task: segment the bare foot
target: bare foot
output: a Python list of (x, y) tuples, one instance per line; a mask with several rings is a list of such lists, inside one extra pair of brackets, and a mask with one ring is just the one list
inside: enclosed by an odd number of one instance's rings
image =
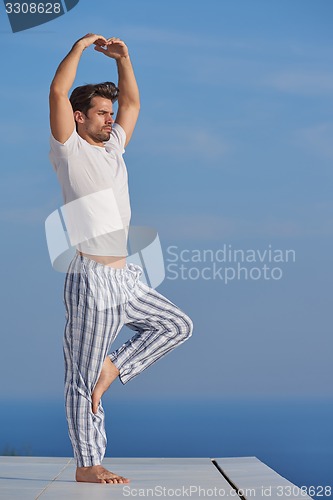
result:
[(92, 395), (92, 410), (95, 415), (98, 410), (98, 406), (101, 398), (104, 393), (109, 387), (114, 380), (118, 377), (119, 371), (108, 356), (107, 356), (103, 364), (102, 370), (100, 376), (94, 389)]
[(104, 468), (102, 465), (94, 465), (96, 466), (84, 467), (78, 467), (76, 470), (76, 482), (82, 482), (103, 483), (120, 484), (129, 483), (129, 479), (123, 477), (113, 473)]

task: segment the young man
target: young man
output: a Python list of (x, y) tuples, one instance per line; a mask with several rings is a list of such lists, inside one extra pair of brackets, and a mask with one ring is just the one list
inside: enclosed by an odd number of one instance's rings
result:
[[(106, 38), (100, 35), (88, 34), (77, 41), (58, 68), (50, 88), (51, 160), (62, 188), (65, 205), (66, 223), (70, 239), (77, 252), (69, 267), (66, 277), (64, 295), (66, 310), (66, 323), (64, 339), (66, 413), (70, 436), (77, 464), (76, 481), (107, 483), (127, 483), (128, 479), (106, 470), (101, 464), (105, 453), (106, 439), (101, 397), (118, 375), (123, 385), (192, 335), (192, 322), (180, 309), (163, 296), (140, 281), (141, 267), (126, 262), (130, 209), (126, 167), (122, 156), (134, 130), (139, 111), (139, 93), (126, 44), (118, 38)], [(118, 73), (118, 88), (111, 82), (76, 87), (68, 99), (68, 93), (74, 82), (78, 65), (83, 51), (92, 45), (98, 51), (116, 61)], [(123, 324), (135, 331), (135, 335), (117, 350), (108, 352)], [(118, 99), (118, 114), (114, 120), (113, 103)]]

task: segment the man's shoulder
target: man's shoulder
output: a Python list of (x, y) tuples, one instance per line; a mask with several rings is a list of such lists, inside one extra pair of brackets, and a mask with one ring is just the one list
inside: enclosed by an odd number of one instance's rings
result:
[(57, 139), (56, 139), (52, 133), (52, 130), (50, 133), (50, 140), (51, 144), (57, 145), (61, 147), (62, 146), (66, 146), (72, 142), (79, 139), (80, 137), (76, 129), (74, 128), (72, 132), (69, 136), (65, 141), (61, 142)]
[(83, 140), (79, 135), (75, 128), (71, 134), (65, 142), (60, 142), (54, 137), (51, 132), (50, 137), (51, 155), (57, 156), (64, 157), (74, 154), (78, 149)]

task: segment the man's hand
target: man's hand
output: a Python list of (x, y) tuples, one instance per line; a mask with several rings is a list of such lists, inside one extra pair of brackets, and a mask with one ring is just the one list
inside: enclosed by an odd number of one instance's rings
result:
[(79, 45), (83, 50), (94, 44), (98, 47), (105, 46), (108, 44), (108, 41), (104, 36), (96, 34), (88, 33), (88, 34), (78, 40), (74, 45)]
[(117, 60), (128, 56), (128, 49), (126, 45), (123, 41), (115, 37), (107, 39), (107, 43), (105, 44), (96, 43), (95, 50), (104, 54), (109, 57)]

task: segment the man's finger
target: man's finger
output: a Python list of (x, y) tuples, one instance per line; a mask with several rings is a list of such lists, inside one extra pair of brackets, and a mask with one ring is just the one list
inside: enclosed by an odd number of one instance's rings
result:
[(112, 39), (114, 40), (110, 40), (106, 43), (109, 45), (125, 46), (125, 42), (119, 39)]
[(99, 46), (103, 46), (107, 45), (107, 42), (103, 40), (99, 39), (95, 41), (94, 44)]
[(97, 34), (89, 33), (83, 38), (93, 38), (93, 42), (91, 42), (95, 44), (97, 43), (102, 44), (103, 42), (104, 46), (107, 42), (107, 40), (104, 36)]
[(107, 50), (102, 47), (103, 46), (95, 45), (94, 50), (98, 51), (99, 52), (103, 52), (101, 53), (107, 54)]

